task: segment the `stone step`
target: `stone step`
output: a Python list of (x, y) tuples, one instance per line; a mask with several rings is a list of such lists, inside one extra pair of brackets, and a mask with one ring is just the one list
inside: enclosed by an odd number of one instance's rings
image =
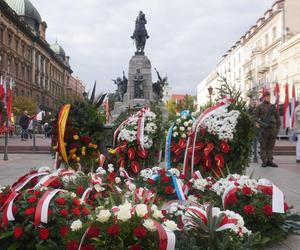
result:
[[(33, 146), (19, 146), (13, 145), (15, 146), (8, 146), (8, 153), (22, 154), (23, 153), (25, 154), (30, 153), (34, 153)], [(36, 146), (36, 148), (35, 153), (42, 154), (49, 154), (51, 149), (51, 147), (49, 146)], [(0, 153), (4, 153), (4, 146), (0, 146)]]

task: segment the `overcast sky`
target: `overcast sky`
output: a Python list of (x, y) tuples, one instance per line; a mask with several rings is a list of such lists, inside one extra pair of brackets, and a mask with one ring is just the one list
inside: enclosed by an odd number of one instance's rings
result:
[[(145, 13), (148, 23), (146, 27), (150, 36), (146, 43), (145, 53), (152, 62), (152, 67), (156, 67), (162, 75), (167, 73), (173, 93), (183, 93), (196, 94), (196, 88), (198, 84), (215, 66), (225, 52), (241, 37), (272, 4), (275, 0), (141, 0), (50, 0), (31, 0), (40, 13), (42, 17), (47, 23), (47, 40), (51, 45), (57, 39), (71, 59), (70, 63), (75, 75), (79, 76), (87, 85), (87, 91), (96, 79), (98, 83), (98, 92), (114, 91), (115, 87), (111, 79), (121, 76), (123, 69), (128, 74), (128, 62), (136, 49), (130, 37), (134, 29), (134, 23), (140, 9)], [(153, 72), (153, 82), (157, 78)]]

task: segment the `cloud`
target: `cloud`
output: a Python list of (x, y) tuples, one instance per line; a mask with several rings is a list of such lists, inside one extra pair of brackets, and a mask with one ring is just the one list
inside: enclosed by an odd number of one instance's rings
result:
[(115, 86), (111, 80), (122, 74), (123, 70), (128, 71), (128, 63), (135, 50), (134, 44), (130, 38), (134, 28), (134, 22), (139, 10), (144, 10), (148, 23), (146, 27), (150, 36), (147, 42), (145, 52), (151, 61), (153, 67), (157, 68), (162, 74), (167, 73), (172, 89), (174, 93), (186, 93), (195, 94), (197, 85), (215, 66), (224, 54), (256, 21), (272, 4), (274, 0), (212, 0), (208, 1), (196, 0), (108, 0), (87, 0), (83, 1), (73, 0), (53, 0), (49, 1), (31, 0), (40, 13), (42, 17), (48, 24), (47, 39), (50, 44), (55, 42), (56, 38), (71, 58), (70, 63), (75, 75), (79, 76), (87, 85), (87, 91), (97, 79), (99, 92), (114, 91)]

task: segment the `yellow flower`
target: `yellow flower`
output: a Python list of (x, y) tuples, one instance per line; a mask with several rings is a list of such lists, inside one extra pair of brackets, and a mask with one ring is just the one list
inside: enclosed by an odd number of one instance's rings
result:
[(74, 140), (78, 140), (79, 138), (79, 136), (78, 135), (74, 135), (73, 138)]
[(82, 151), (85, 151), (86, 149), (86, 147), (84, 145), (82, 148)]
[(82, 156), (86, 156), (86, 152), (84, 151), (82, 151)]
[(93, 145), (94, 149), (97, 149), (99, 147), (95, 144)]
[(88, 147), (91, 148), (97, 149), (99, 147), (95, 144), (91, 143), (89, 143)]
[(77, 154), (72, 154), (71, 157), (74, 161), (75, 160), (77, 156), (75, 155)]
[(116, 150), (111, 148), (109, 148), (108, 151), (111, 155), (115, 155), (116, 154)]
[(76, 162), (79, 162), (80, 161), (80, 157), (76, 157)]

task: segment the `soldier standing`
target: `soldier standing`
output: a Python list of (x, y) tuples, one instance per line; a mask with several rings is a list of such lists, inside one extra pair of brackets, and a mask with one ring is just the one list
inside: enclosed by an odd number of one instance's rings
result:
[(280, 117), (276, 110), (275, 106), (270, 103), (270, 92), (266, 91), (263, 96), (264, 100), (258, 107), (255, 112), (255, 115), (257, 119), (256, 127), (260, 129), (260, 151), (262, 163), (261, 167), (278, 167), (278, 165), (273, 162), (273, 151), (275, 144), (277, 135), (280, 128)]

